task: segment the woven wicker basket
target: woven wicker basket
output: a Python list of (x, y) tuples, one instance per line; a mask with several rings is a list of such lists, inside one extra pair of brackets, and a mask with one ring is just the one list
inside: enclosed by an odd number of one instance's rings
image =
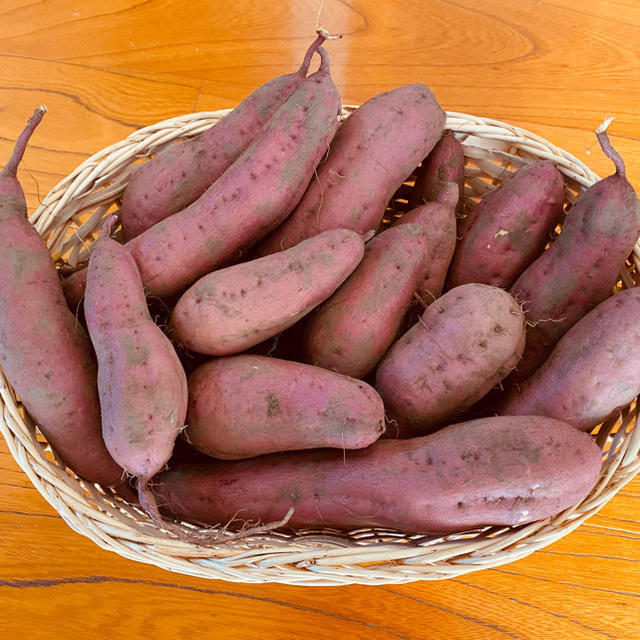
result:
[[(554, 517), (521, 527), (490, 527), (442, 537), (412, 536), (395, 531), (374, 529), (294, 531), (285, 527), (280, 530), (229, 541), (205, 548), (178, 541), (171, 534), (155, 528), (144, 513), (100, 487), (82, 481), (61, 465), (20, 405), (0, 369), (1, 430), (16, 460), (41, 494), (73, 529), (93, 540), (98, 546), (132, 559), (188, 575), (242, 582), (275, 582), (303, 585), (321, 585), (401, 583), (424, 579), (442, 579), (520, 559), (566, 535), (595, 513), (640, 471), (640, 432), (637, 401), (622, 411), (620, 416), (595, 430), (594, 437), (602, 449), (604, 462), (598, 483), (587, 499)], [(196, 136), (221, 118), (227, 110), (186, 115), (146, 127), (89, 158), (47, 195), (31, 219), (60, 264), (72, 266), (85, 260), (102, 218), (118, 208), (118, 199), (136, 162), (178, 139)], [(465, 206), (472, 207), (478, 198), (499, 184), (503, 176), (532, 159), (552, 159), (566, 178), (567, 210), (582, 190), (599, 178), (574, 157), (528, 131), (495, 121), (450, 111), (446, 126), (458, 134), (467, 157)], [(640, 277), (640, 246), (636, 248), (621, 276), (620, 287), (635, 287)], [(410, 179), (391, 204), (391, 211), (402, 211)], [(345, 116), (355, 107), (346, 107)]]

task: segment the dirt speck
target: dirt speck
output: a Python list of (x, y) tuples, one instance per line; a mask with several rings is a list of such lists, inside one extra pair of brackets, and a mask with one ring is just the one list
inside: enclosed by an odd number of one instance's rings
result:
[(279, 401), (276, 395), (269, 393), (266, 398), (267, 400), (267, 416), (270, 417), (275, 416), (280, 414), (280, 410)]

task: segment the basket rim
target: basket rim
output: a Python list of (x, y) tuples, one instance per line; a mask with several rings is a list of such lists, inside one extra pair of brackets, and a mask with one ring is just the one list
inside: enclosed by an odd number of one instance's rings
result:
[[(640, 472), (640, 450), (639, 403), (634, 403), (621, 412), (621, 418), (604, 424), (599, 437), (605, 442), (613, 432), (613, 447), (605, 457), (599, 483), (581, 503), (545, 520), (516, 527), (486, 527), (479, 531), (445, 536), (406, 536), (400, 532), (358, 530), (348, 539), (337, 533), (295, 536), (282, 533), (259, 534), (231, 546), (223, 542), (213, 549), (197, 548), (156, 530), (142, 512), (89, 483), (75, 478), (54, 458), (49, 460), (45, 447), (37, 441), (33, 421), (22, 413), (14, 395), (0, 368), (0, 429), (13, 457), (37, 489), (70, 527), (102, 548), (128, 558), (187, 575), (238, 582), (275, 582), (296, 585), (386, 584), (448, 578), (523, 558), (573, 531), (606, 504), (625, 485)], [(108, 207), (124, 188), (133, 162), (176, 140), (195, 136), (232, 110), (226, 109), (181, 115), (138, 129), (122, 140), (94, 153), (50, 190), (30, 218), (37, 230), (47, 238), (52, 253), (62, 253), (66, 242), (57, 231), (65, 225), (76, 224), (81, 213), (95, 208), (96, 225), (83, 229), (92, 235)], [(499, 159), (507, 163), (522, 163), (531, 158), (551, 158), (579, 193), (600, 178), (577, 158), (526, 129), (495, 120), (464, 113), (447, 111), (446, 128), (459, 135), (468, 158), (478, 165)], [(346, 117), (358, 105), (344, 105), (342, 116)], [(637, 244), (634, 253), (640, 257), (640, 250)]]

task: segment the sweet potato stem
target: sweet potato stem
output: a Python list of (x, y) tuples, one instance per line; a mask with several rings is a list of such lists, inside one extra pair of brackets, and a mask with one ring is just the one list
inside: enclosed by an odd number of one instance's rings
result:
[(268, 532), (286, 525), (292, 516), (294, 511), (292, 506), (280, 521), (262, 524), (248, 528), (243, 528), (236, 533), (230, 534), (215, 532), (189, 532), (174, 523), (166, 521), (160, 513), (156, 498), (149, 484), (151, 478), (138, 478), (137, 482), (139, 503), (155, 525), (168, 531), (183, 541), (202, 546), (210, 546)]
[(316, 32), (318, 37), (314, 41), (307, 50), (301, 65), (297, 73), (306, 77), (307, 72), (308, 72), (311, 60), (314, 54), (326, 39), (337, 39), (342, 37), (342, 35), (329, 35), (325, 29), (318, 28)]
[(160, 513), (155, 496), (149, 485), (150, 478), (143, 478), (139, 477), (137, 480), (138, 498), (140, 505), (156, 526), (165, 529), (178, 537), (178, 538), (187, 542), (198, 544), (202, 543), (203, 537), (196, 534), (190, 534), (182, 528), (170, 522), (165, 521)]
[(326, 51), (323, 47), (320, 46), (316, 49), (321, 58), (321, 63), (318, 72), (329, 76), (330, 70), (330, 60), (328, 55)]
[(17, 140), (14, 147), (13, 152), (8, 162), (1, 172), (0, 175), (16, 178), (17, 174), (17, 169), (22, 159), (27, 145), (31, 136), (47, 110), (45, 106), (41, 104), (35, 111)]
[(307, 50), (301, 65), (297, 73), (305, 77), (308, 72), (311, 60), (314, 54), (318, 48), (327, 38), (326, 34), (318, 32), (318, 36), (310, 46)]
[(616, 174), (622, 177), (626, 177), (626, 170), (624, 162), (622, 158), (612, 145), (606, 133), (606, 130), (614, 118), (608, 118), (604, 123), (597, 128), (596, 133), (597, 138), (602, 150), (607, 157), (611, 159), (616, 169)]

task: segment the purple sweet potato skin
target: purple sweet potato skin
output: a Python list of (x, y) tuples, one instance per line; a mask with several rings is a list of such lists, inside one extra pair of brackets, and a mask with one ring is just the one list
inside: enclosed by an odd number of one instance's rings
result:
[(446, 277), (456, 246), (456, 218), (455, 207), (458, 200), (458, 186), (453, 183), (447, 183), (440, 190), (436, 200), (416, 207), (405, 214), (395, 224), (417, 223), (423, 225), (428, 231), (428, 238), (424, 262), (424, 269), (416, 290), (422, 301), (427, 305), (441, 295)]
[(87, 273), (85, 267), (70, 274), (62, 280), (62, 289), (67, 305), (74, 314), (77, 314), (83, 299), (86, 286)]
[(367, 243), (363, 259), (355, 270), (336, 292), (311, 313), (306, 330), (303, 346), (305, 362), (356, 378), (363, 378), (372, 371), (397, 336), (403, 318), (408, 308), (423, 268), (426, 243), (426, 231), (420, 224), (407, 224), (383, 231)]
[(465, 176), (464, 172), (465, 162), (464, 149), (452, 131), (446, 131), (426, 158), (422, 162), (416, 173), (416, 178), (409, 204), (413, 208), (438, 200), (438, 196), (447, 183), (455, 183), (458, 187), (458, 196), (454, 208), (459, 210), (464, 197)]
[(564, 334), (542, 366), (529, 378), (511, 390), (499, 410), (500, 415), (522, 415), (529, 414), (544, 415), (565, 421), (580, 430), (588, 431), (630, 403), (640, 392), (640, 328), (637, 321), (640, 316), (640, 288), (635, 287), (621, 292), (605, 300), (586, 315)]
[(189, 207), (158, 223), (127, 244), (139, 267), (144, 284), (150, 293), (161, 296), (178, 292), (206, 273), (230, 260), (250, 247), (288, 216), (299, 200), (317, 165), (326, 151), (337, 127), (340, 98), (327, 69), (322, 69), (305, 80), (265, 126), (262, 134), (206, 192)]
[(564, 183), (561, 175), (553, 163), (544, 161), (525, 166), (515, 172), (497, 188), (485, 196), (459, 228), (462, 236), (457, 245), (448, 274), (446, 289), (470, 282), (478, 282), (508, 289), (518, 277), (543, 251), (552, 231), (560, 220), (564, 201)]
[(542, 255), (525, 270), (510, 288), (510, 292), (523, 305), (528, 323), (526, 348), (513, 380), (518, 381), (530, 376), (543, 364), (562, 335), (581, 318), (610, 295), (627, 258), (631, 253), (640, 233), (640, 203), (633, 189), (625, 177), (616, 173), (594, 184), (582, 194), (564, 221), (561, 234)]
[(360, 106), (341, 125), (333, 141), (327, 158), (320, 166), (299, 204), (289, 218), (257, 246), (255, 255), (265, 255), (294, 245), (307, 237), (328, 229), (337, 227), (350, 228), (362, 233), (378, 227), (387, 204), (395, 191), (433, 147), (441, 135), (446, 115), (427, 86), (412, 84), (379, 94)]
[(85, 313), (88, 329), (98, 359), (98, 383), (104, 440), (114, 459), (129, 473), (145, 482), (165, 465), (172, 453), (175, 440), (185, 423), (188, 399), (187, 378), (172, 344), (150, 317), (141, 280), (134, 260), (124, 246), (109, 238), (104, 226), (103, 231), (95, 246), (89, 262), (85, 303)]
[(330, 447), (345, 449), (361, 448), (372, 444), (384, 430), (384, 407), (381, 398), (371, 386), (363, 382), (309, 365), (256, 355), (240, 355), (215, 359), (200, 366), (189, 377), (189, 406), (185, 436), (196, 449), (220, 459), (239, 459), (280, 451)]
[[(298, 202), (337, 129), (341, 98), (330, 76), (328, 56), (321, 46), (318, 51), (323, 59), (320, 69), (305, 79), (298, 88), (270, 119), (259, 136), (203, 195), (186, 208), (157, 223), (125, 244), (135, 259), (145, 288), (150, 295), (163, 297), (182, 292), (201, 277), (215, 269), (233, 262), (289, 215)], [(80, 302), (86, 273), (82, 269), (67, 278), (65, 291), (70, 308), (75, 309)]]
[(519, 525), (554, 515), (583, 499), (595, 485), (601, 466), (601, 451), (590, 437), (557, 420), (536, 416), (494, 417), (452, 425), (431, 435), (407, 440), (381, 440), (362, 450), (343, 452), (326, 449), (264, 456), (250, 460), (184, 466), (158, 475), (153, 487), (168, 514), (197, 523), (224, 524), (233, 519), (268, 522), (280, 520), (292, 506), (294, 510), (288, 525), (295, 527), (385, 527), (412, 533), (443, 534), (489, 525)]
[(89, 338), (66, 304), (55, 265), (45, 243), (27, 219), (27, 207), (22, 189), (15, 175), (0, 174), (0, 237), (3, 244), (0, 257), (0, 364), (5, 375), (27, 410), (60, 458), (79, 476), (107, 487), (127, 489), (122, 470), (109, 454), (102, 439), (98, 394), (96, 381), (97, 369)]
[(201, 278), (182, 295), (175, 306), (170, 323), (173, 338), (192, 351), (217, 356), (229, 355), (241, 352), (287, 329), (332, 294), (360, 263), (364, 252), (364, 242), (361, 235), (348, 229), (332, 229), (306, 240), (287, 250), (215, 271)]
[(383, 398), (387, 412), (397, 424), (389, 430), (389, 435), (403, 438), (421, 435), (440, 427), (446, 422), (455, 421), (455, 414), (472, 405), (503, 379), (515, 367), (524, 347), (524, 314), (515, 300), (504, 290), (488, 285), (471, 283), (451, 290), (428, 306), (418, 322), (394, 343), (377, 367), (375, 387)]
[(305, 78), (309, 63), (306, 56), (302, 66), (295, 73), (279, 76), (269, 81), (253, 92), (221, 120), (203, 133), (182, 143), (166, 147), (145, 163), (132, 175), (123, 194), (120, 213), (125, 241), (133, 238), (163, 219), (185, 208), (199, 197), (241, 154), (258, 135), (271, 116), (291, 95), (299, 86)]

